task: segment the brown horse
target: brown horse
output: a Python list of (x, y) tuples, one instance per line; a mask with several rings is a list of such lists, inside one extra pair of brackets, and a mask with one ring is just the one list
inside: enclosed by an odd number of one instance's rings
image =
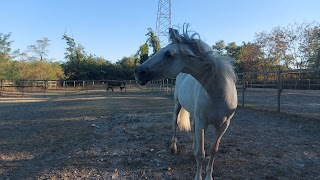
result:
[(113, 87), (119, 87), (121, 92), (125, 87), (126, 83), (125, 81), (119, 81), (111, 80), (113, 81), (109, 81), (105, 82), (107, 83), (107, 92), (110, 88), (112, 91), (113, 92), (114, 92)]

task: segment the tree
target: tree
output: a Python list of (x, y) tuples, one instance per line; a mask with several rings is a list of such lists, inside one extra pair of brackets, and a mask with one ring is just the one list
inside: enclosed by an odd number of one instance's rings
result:
[(61, 66), (63, 67), (65, 74), (65, 76), (69, 79), (76, 80), (89, 78), (85, 75), (87, 75), (86, 62), (87, 56), (83, 46), (79, 44), (80, 45), (76, 44), (76, 43), (74, 39), (64, 34), (62, 39), (66, 40), (66, 42), (68, 46), (66, 49), (65, 55), (65, 59), (68, 61)]
[(236, 55), (236, 61), (238, 68), (239, 71), (242, 72), (257, 71), (261, 71), (266, 70), (266, 67), (264, 67), (262, 62), (263, 54), (263, 53), (258, 45), (249, 42), (247, 43), (243, 43), (243, 44), (239, 49), (239, 50)]
[(295, 66), (296, 68), (317, 67), (317, 53), (320, 47), (319, 32), (319, 26), (320, 24), (316, 22), (305, 22), (300, 24), (296, 23), (288, 26), (288, 28), (291, 32), (290, 37), (292, 40), (290, 46), (291, 50), (293, 53), (295, 61)]
[(220, 40), (216, 42), (215, 45), (212, 46), (212, 47), (214, 51), (215, 52), (220, 55), (223, 55), (224, 54), (225, 44), (224, 40)]
[(149, 46), (153, 48), (153, 54), (151, 54), (151, 56), (153, 55), (160, 50), (160, 43), (158, 38), (155, 34), (153, 30), (150, 28), (148, 28), (148, 33), (145, 35), (148, 36), (148, 37), (145, 43), (140, 46), (139, 49), (133, 57), (134, 61), (134, 64), (137, 65), (140, 63), (141, 64), (147, 60), (148, 58), (149, 60)]
[(264, 53), (264, 58), (272, 64), (275, 65), (280, 65), (284, 68), (296, 68), (317, 67), (317, 58), (318, 50), (320, 45), (318, 33), (319, 33), (319, 23), (315, 22), (304, 22), (300, 24), (298, 23), (290, 24), (286, 27), (280, 27), (273, 28), (270, 33), (264, 32), (257, 33), (254, 40), (255, 44), (259, 45)]
[(0, 33), (0, 79), (14, 79), (15, 77), (16, 72), (14, 67), (14, 63), (13, 61), (16, 56), (19, 52), (19, 50), (16, 50), (12, 52), (11, 46), (14, 41), (10, 41), (11, 33), (5, 34)]
[(12, 52), (11, 46), (14, 41), (9, 41), (10, 37), (11, 37), (11, 33), (6, 34), (0, 33), (0, 62), (8, 61), (9, 60), (13, 60), (19, 52), (19, 50), (16, 50)]
[(311, 25), (306, 28), (305, 27), (304, 36), (304, 42), (305, 47), (302, 50), (302, 51), (305, 55), (307, 60), (306, 60), (308, 64), (308, 67), (313, 68), (319, 68), (320, 66), (320, 33), (319, 24), (313, 26)]
[(134, 56), (130, 56), (132, 57), (124, 57), (116, 63), (121, 67), (121, 70), (123, 71), (122, 75), (124, 80), (125, 79), (133, 79), (134, 68), (136, 67)]
[(147, 32), (146, 36), (150, 36), (149, 37), (146, 42), (150, 44), (149, 45), (153, 48), (153, 54), (154, 54), (159, 51), (161, 47), (160, 48), (160, 43), (158, 38), (155, 34), (153, 30), (150, 28), (148, 28), (148, 34)]
[(270, 33), (262, 32), (255, 35), (255, 44), (257, 44), (261, 48), (264, 53), (264, 59), (275, 66), (278, 65), (284, 65), (288, 69), (291, 65), (292, 67), (293, 57), (290, 51), (289, 50), (289, 44), (290, 40), (288, 34), (287, 36), (288, 32), (286, 29), (279, 26), (280, 27), (273, 28), (271, 32)]
[(42, 63), (43, 59), (44, 60), (47, 55), (48, 51), (47, 49), (50, 44), (49, 41), (51, 41), (47, 38), (45, 37), (41, 40), (37, 40), (35, 44), (33, 45), (28, 46), (28, 51), (33, 53), (37, 55)]
[(233, 58), (237, 58), (236, 57), (237, 52), (240, 50), (240, 47), (237, 46), (235, 42), (230, 42), (232, 43), (228, 43), (228, 45), (224, 47), (224, 48), (226, 52), (226, 56)]
[(65, 34), (64, 34), (62, 39), (65, 40), (66, 40), (66, 42), (68, 46), (66, 49), (66, 52), (64, 53), (65, 55), (65, 59), (70, 61), (74, 61), (75, 59), (75, 54), (76, 44), (73, 38), (70, 37)]
[(146, 43), (142, 45), (141, 45), (139, 49), (140, 64), (141, 64), (146, 61), (149, 57), (149, 51), (148, 44)]

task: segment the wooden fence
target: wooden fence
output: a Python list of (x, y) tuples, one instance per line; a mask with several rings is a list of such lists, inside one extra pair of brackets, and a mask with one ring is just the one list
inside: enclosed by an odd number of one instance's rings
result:
[[(254, 101), (258, 103), (259, 99), (257, 100), (252, 100), (251, 96), (252, 92), (258, 92), (260, 95), (263, 92), (268, 92), (272, 97), (276, 95), (276, 100), (274, 99), (270, 100), (273, 105), (276, 105), (276, 111), (279, 112), (281, 111), (281, 97), (285, 96), (289, 93), (298, 93), (303, 95), (308, 94), (314, 94), (315, 96), (320, 95), (320, 68), (316, 68), (314, 69), (283, 70), (263, 72), (251, 72), (237, 73), (238, 78), (236, 84), (238, 92), (239, 105), (243, 106), (252, 106), (250, 101)], [(165, 93), (173, 94), (175, 86), (175, 78), (170, 80), (165, 80), (153, 81), (146, 85), (147, 88), (153, 91), (159, 91)], [(265, 97), (261, 97), (260, 101)], [(320, 107), (319, 112), (320, 114)]]
[[(283, 70), (263, 72), (251, 72), (237, 73), (238, 78), (236, 83), (238, 94), (238, 102), (239, 106), (245, 106), (266, 109), (279, 112), (283, 112), (294, 111), (294, 113), (305, 110), (306, 108), (314, 110), (303, 113), (310, 114), (320, 117), (320, 68), (315, 69)], [(0, 80), (0, 98), (7, 97), (46, 97), (66, 95), (96, 94), (107, 93), (109, 80), (93, 80), (63, 81), (35, 80), (31, 81), (23, 80)], [(175, 79), (162, 79), (164, 80), (153, 81), (142, 87), (138, 85), (135, 80), (125, 81), (126, 85), (123, 91), (115, 87), (115, 91), (120, 92), (126, 92), (128, 86), (134, 86), (150, 90), (167, 94), (174, 94), (175, 86)]]
[(126, 81), (110, 80), (77, 80), (73, 81), (69, 80), (68, 81), (60, 80), (0, 80), (0, 97), (44, 97), (58, 95), (84, 94), (88, 94), (90, 90), (93, 91), (102, 90), (106, 92), (112, 89), (117, 91), (126, 92)]

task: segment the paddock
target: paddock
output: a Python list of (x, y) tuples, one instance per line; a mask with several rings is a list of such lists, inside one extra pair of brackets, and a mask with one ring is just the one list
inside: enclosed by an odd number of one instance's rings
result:
[[(83, 95), (44, 97), (44, 98), (0, 99), (0, 179), (128, 179), (193, 179), (196, 167), (192, 149), (191, 133), (183, 132), (178, 132), (178, 153), (174, 156), (170, 151), (170, 146), (172, 134), (172, 114), (174, 103), (171, 95), (166, 95), (132, 87), (127, 89), (127, 93), (102, 93)], [(239, 107), (236, 112), (229, 128), (222, 139), (214, 171), (215, 179), (320, 179), (319, 169), (320, 165), (320, 120), (306, 116), (283, 113)], [(209, 127), (206, 133), (206, 151), (212, 141), (212, 132)]]

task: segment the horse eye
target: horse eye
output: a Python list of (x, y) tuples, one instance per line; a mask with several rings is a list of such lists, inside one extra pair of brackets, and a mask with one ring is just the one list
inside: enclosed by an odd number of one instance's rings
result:
[(168, 58), (172, 57), (172, 55), (170, 51), (168, 51), (165, 53), (165, 57)]

